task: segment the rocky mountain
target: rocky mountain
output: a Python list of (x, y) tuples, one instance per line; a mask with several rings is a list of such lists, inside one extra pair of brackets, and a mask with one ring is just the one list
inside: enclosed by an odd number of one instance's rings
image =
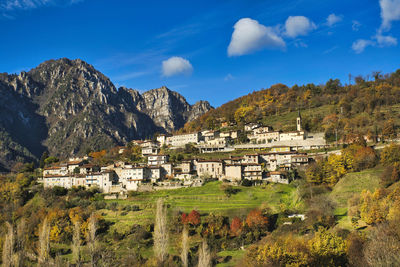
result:
[(110, 80), (91, 65), (81, 60), (71, 60), (63, 59), (46, 61), (30, 71), (9, 75), (5, 73), (0, 74), (0, 168), (9, 167), (17, 161), (31, 161), (37, 159), (43, 151), (47, 150), (53, 155), (64, 157), (75, 154), (84, 154), (88, 149), (96, 150), (124, 144), (130, 140), (150, 137), (157, 132), (170, 132), (181, 128), (185, 123), (194, 119), (203, 114), (212, 108), (208, 102), (200, 101), (193, 105), (188, 104), (183, 96), (165, 87), (151, 90), (142, 94), (137, 91), (123, 87), (117, 89)]

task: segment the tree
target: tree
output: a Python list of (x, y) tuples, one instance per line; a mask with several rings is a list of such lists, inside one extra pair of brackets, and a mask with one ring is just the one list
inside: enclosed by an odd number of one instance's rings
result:
[(338, 92), (341, 87), (341, 84), (339, 79), (334, 79), (336, 80), (330, 79), (329, 80), (325, 86), (325, 91), (331, 94), (334, 94)]
[(245, 118), (254, 111), (254, 107), (243, 106), (239, 108), (238, 108), (235, 113), (234, 118), (235, 116), (235, 120), (237, 123), (244, 122), (247, 120)]
[(363, 252), (364, 252), (365, 259), (369, 266), (400, 266), (400, 258), (399, 254), (400, 244), (400, 236), (398, 230), (398, 223), (395, 225), (391, 225), (387, 223), (383, 223), (374, 228), (370, 233), (369, 240), (365, 245)]
[(313, 266), (346, 266), (347, 260), (346, 255), (347, 247), (344, 239), (334, 234), (329, 232), (325, 228), (320, 228), (318, 232), (316, 232), (314, 237), (309, 242), (309, 246), (310, 252), (313, 258)]
[(309, 183), (316, 184), (321, 184), (325, 181), (324, 180), (323, 163), (320, 161), (316, 161), (318, 162), (314, 162), (308, 165), (306, 171), (306, 178)]
[(181, 258), (183, 267), (188, 267), (188, 256), (189, 248), (188, 235), (188, 231), (187, 226), (184, 226), (182, 233), (182, 247)]
[(39, 265), (44, 266), (49, 262), (50, 258), (50, 225), (47, 217), (46, 217), (43, 222), (39, 235), (39, 252), (38, 261)]
[(74, 221), (74, 227), (73, 238), (72, 251), (73, 259), (77, 265), (78, 266), (80, 266), (80, 260), (81, 262), (80, 253), (81, 248), (80, 231), (80, 224), (79, 220), (75, 220), (77, 221)]
[(200, 214), (198, 211), (194, 210), (192, 210), (188, 216), (187, 220), (188, 220), (189, 223), (195, 226), (199, 225), (201, 221)]
[(395, 164), (387, 166), (386, 167), (383, 172), (380, 178), (381, 178), (381, 184), (386, 187), (387, 187), (396, 182), (400, 180), (400, 168), (399, 163), (395, 163)]
[(250, 211), (246, 219), (246, 223), (250, 228), (257, 227), (263, 228), (264, 227), (268, 226), (268, 218), (263, 215), (260, 209), (252, 209), (254, 210)]
[(90, 257), (90, 262), (92, 267), (96, 266), (95, 258), (96, 256), (96, 235), (98, 219), (94, 213), (93, 212), (88, 220), (88, 230), (86, 238), (89, 249)]
[(21, 217), (20, 221), (17, 226), (16, 239), (15, 244), (15, 248), (16, 252), (14, 257), (15, 265), (16, 266), (22, 266), (25, 264), (26, 252), (25, 248), (26, 242), (26, 237), (27, 233), (26, 228), (26, 219)]
[(391, 164), (393, 164), (397, 162), (400, 162), (400, 145), (394, 144), (390, 144), (389, 146), (385, 146), (382, 150), (381, 155), (381, 160), (380, 160), (382, 164), (387, 166)]
[(199, 258), (198, 267), (211, 267), (211, 256), (210, 251), (207, 244), (206, 240), (203, 240), (201, 245), (199, 249)]
[(51, 156), (49, 157), (44, 160), (45, 166), (46, 166), (50, 165), (59, 161), (59, 159), (57, 157)]
[(391, 119), (390, 119), (386, 121), (385, 122), (383, 126), (382, 132), (382, 136), (387, 140), (389, 139), (393, 139), (395, 136), (396, 135), (394, 121)]
[(365, 169), (372, 168), (376, 165), (377, 159), (377, 157), (375, 151), (370, 147), (363, 147), (359, 149), (355, 152), (354, 159), (354, 170), (356, 171), (360, 171)]
[(39, 166), (40, 168), (44, 168), (45, 166), (45, 159), (49, 157), (49, 154), (46, 150), (42, 155), (39, 162)]
[(14, 260), (13, 262), (14, 254), (14, 245), (15, 239), (14, 230), (12, 226), (9, 222), (6, 222), (7, 232), (4, 241), (3, 245), (2, 260), (3, 266), (7, 267), (11, 267), (14, 266)]
[(241, 220), (239, 219), (241, 218), (236, 217), (235, 216), (232, 220), (230, 227), (230, 232), (231, 230), (232, 235), (237, 236), (239, 235), (242, 229), (243, 224)]
[(167, 209), (164, 203), (163, 199), (159, 198), (156, 205), (156, 213), (154, 231), (154, 253), (160, 263), (163, 263), (166, 259), (168, 251), (168, 240), (167, 217)]

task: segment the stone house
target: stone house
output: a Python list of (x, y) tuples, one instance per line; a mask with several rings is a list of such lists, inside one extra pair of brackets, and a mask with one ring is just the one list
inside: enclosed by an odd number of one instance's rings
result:
[(243, 174), (243, 178), (245, 179), (254, 181), (255, 180), (262, 180), (262, 166), (259, 164), (246, 164), (245, 166), (244, 164)]
[(270, 182), (286, 184), (289, 184), (289, 179), (285, 177), (285, 173), (278, 171), (274, 171), (269, 173), (269, 177), (266, 180)]
[(242, 163), (251, 164), (258, 164), (259, 162), (259, 155), (257, 154), (246, 154), (243, 156)]
[(197, 132), (196, 133), (184, 134), (179, 135), (175, 135), (168, 137), (167, 138), (167, 144), (172, 146), (175, 147), (181, 147), (187, 145), (185, 144), (193, 143), (198, 144), (201, 140), (202, 136), (201, 133)]
[(168, 162), (168, 156), (166, 155), (149, 155), (148, 158), (148, 165), (151, 166), (159, 166), (163, 164)]
[(243, 172), (243, 166), (240, 164), (228, 164), (226, 165), (225, 166), (225, 179), (232, 181), (240, 181), (242, 180)]
[(207, 176), (211, 178), (216, 178), (220, 179), (223, 178), (224, 174), (224, 169), (223, 162), (220, 160), (199, 160), (196, 167), (197, 169), (197, 175), (200, 176)]

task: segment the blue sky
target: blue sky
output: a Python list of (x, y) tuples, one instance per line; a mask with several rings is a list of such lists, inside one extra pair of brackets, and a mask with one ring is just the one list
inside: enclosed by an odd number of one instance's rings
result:
[(68, 0), (0, 0), (0, 72), (14, 73), (31, 69), (46, 60), (64, 57), (83, 59), (108, 76), (114, 84), (144, 91), (164, 85), (184, 95), (191, 104), (203, 98), (216, 106), (256, 90), (268, 87), (276, 83), (292, 84), (322, 83), (331, 78), (339, 78), (344, 83), (348, 82), (348, 75), (366, 75), (374, 71), (392, 72), (400, 67), (400, 51), (398, 45), (400, 34), (400, 0), (326, 0), (322, 1), (300, 0), (265, 1), (257, 0), (182, 1)]

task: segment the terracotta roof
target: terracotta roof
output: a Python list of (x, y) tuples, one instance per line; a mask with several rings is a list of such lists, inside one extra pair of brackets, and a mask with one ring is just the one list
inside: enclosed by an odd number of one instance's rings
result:
[(47, 178), (64, 178), (62, 177), (66, 178), (70, 178), (72, 176), (66, 175), (46, 175), (42, 177)]
[(222, 161), (221, 160), (211, 159), (209, 160), (198, 160), (199, 163), (214, 162), (222, 163)]
[(91, 164), (85, 164), (80, 167), (85, 168), (92, 168), (96, 166), (97, 165)]
[(70, 161), (66, 164), (71, 165), (76, 165), (82, 163), (82, 160), (78, 160), (76, 161)]
[(44, 168), (44, 170), (50, 170), (61, 169), (61, 166), (54, 166), (50, 167)]

